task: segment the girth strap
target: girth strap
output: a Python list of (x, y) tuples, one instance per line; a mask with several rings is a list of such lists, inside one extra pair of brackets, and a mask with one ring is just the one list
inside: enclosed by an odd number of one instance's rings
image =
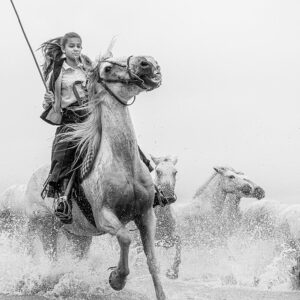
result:
[(84, 193), (83, 189), (79, 183), (78, 178), (75, 181), (71, 198), (75, 200), (78, 206), (88, 221), (95, 227), (96, 227), (95, 219), (94, 218), (92, 208)]

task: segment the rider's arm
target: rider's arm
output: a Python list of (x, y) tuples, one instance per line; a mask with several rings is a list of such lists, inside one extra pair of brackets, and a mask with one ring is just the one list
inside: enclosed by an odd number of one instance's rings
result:
[(48, 87), (48, 91), (45, 92), (44, 96), (44, 100), (42, 104), (43, 108), (46, 109), (52, 104), (54, 103), (54, 95), (52, 91), (50, 91), (51, 80), (53, 71), (52, 70), (48, 77), (48, 79), (46, 83)]
[(49, 91), (50, 92), (45, 92), (44, 96), (44, 100), (42, 104), (43, 108), (46, 109), (50, 106), (49, 105), (53, 104), (54, 102), (54, 96), (53, 92)]

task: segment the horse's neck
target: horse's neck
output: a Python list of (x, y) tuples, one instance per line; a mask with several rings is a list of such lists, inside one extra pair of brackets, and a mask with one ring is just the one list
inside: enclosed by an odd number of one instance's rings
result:
[(210, 181), (208, 182), (199, 195), (198, 199), (194, 201), (199, 201), (199, 205), (202, 207), (206, 207), (208, 210), (212, 209), (216, 211), (216, 212), (220, 212), (222, 209), (223, 201), (225, 200), (226, 196), (226, 192), (224, 192), (222, 188), (221, 177), (222, 175), (217, 174), (214, 176), (212, 176)]
[(137, 142), (131, 118), (127, 107), (119, 103), (115, 99), (111, 99), (111, 101), (106, 102), (102, 104), (101, 111), (102, 132), (101, 137), (101, 148), (105, 151), (111, 151), (113, 155), (114, 159), (119, 159), (120, 161), (127, 162), (140, 161), (136, 159), (139, 157)]
[(103, 154), (106, 158), (106, 163), (118, 163), (122, 169), (132, 169), (137, 167), (140, 162), (137, 142), (131, 118), (127, 107), (119, 103), (115, 99), (111, 98), (110, 101), (106, 101), (101, 104), (101, 141), (100, 150), (96, 159), (96, 164), (100, 164), (103, 163)]
[(241, 198), (233, 194), (228, 194), (225, 199), (224, 206), (222, 212), (220, 216), (220, 221), (222, 225), (223, 234), (226, 235), (231, 235), (237, 227), (238, 226), (241, 219), (241, 213), (239, 207), (240, 199)]
[(118, 176), (123, 173), (127, 178), (128, 173), (133, 178), (145, 179), (145, 183), (149, 181), (146, 172), (143, 168), (139, 156), (137, 142), (129, 112), (127, 107), (120, 104), (114, 99), (110, 99), (100, 104), (101, 118), (96, 122), (100, 132), (101, 127), (101, 139), (95, 159), (94, 166), (89, 176), (84, 180), (83, 185), (86, 194), (89, 199), (95, 199), (99, 198), (99, 192), (104, 190), (107, 186), (101, 184), (103, 178), (107, 178), (116, 172), (118, 172)]
[(222, 212), (222, 216), (226, 218), (235, 219), (239, 217), (240, 211), (239, 206), (241, 198), (234, 194), (230, 193), (228, 193), (226, 197), (224, 202), (224, 206)]

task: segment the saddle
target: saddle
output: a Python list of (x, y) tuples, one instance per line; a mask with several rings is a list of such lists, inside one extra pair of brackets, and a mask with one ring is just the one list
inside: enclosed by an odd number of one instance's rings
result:
[[(65, 190), (59, 195), (53, 193), (54, 201), (53, 205), (54, 207), (54, 212), (55, 214), (63, 224), (71, 224), (73, 220), (72, 219), (72, 205), (73, 201), (76, 202), (83, 214), (90, 223), (96, 228), (96, 225), (91, 206), (86, 197), (83, 189), (81, 186), (82, 181), (88, 176), (92, 169), (94, 163), (95, 157), (95, 150), (90, 148), (90, 151), (85, 157), (80, 167), (73, 171), (72, 175)], [(159, 190), (157, 186), (155, 186), (155, 197), (153, 207), (158, 206), (163, 207), (176, 201), (176, 197), (169, 197)], [(49, 185), (47, 180), (44, 185), (41, 195), (44, 200), (47, 194), (49, 198)]]
[(54, 213), (57, 218), (64, 224), (71, 224), (73, 220), (72, 217), (72, 210), (73, 202), (77, 202), (76, 203), (88, 221), (96, 228), (96, 225), (91, 206), (86, 197), (83, 189), (80, 184), (80, 176), (78, 176), (78, 172), (75, 170), (72, 175), (71, 179), (69, 180), (68, 185), (64, 193), (54, 198), (53, 206), (54, 208)]
[(49, 180), (52, 174), (49, 174), (48, 178), (44, 184), (43, 189), (41, 193), (42, 198), (50, 197), (54, 198), (53, 207), (54, 213), (59, 219), (63, 224), (71, 224), (73, 220), (72, 219), (72, 205), (73, 201), (75, 201), (84, 215), (91, 224), (96, 227), (95, 221), (93, 215), (91, 206), (86, 197), (83, 188), (81, 187), (81, 183), (85, 177), (89, 174), (92, 168), (94, 161), (94, 149), (85, 157), (80, 167), (72, 171), (72, 174), (70, 180), (69, 179), (66, 187), (60, 187), (58, 190), (49, 185)]

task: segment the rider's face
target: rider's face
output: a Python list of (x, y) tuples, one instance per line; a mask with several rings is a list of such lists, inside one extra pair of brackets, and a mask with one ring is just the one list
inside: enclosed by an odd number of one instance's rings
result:
[(80, 38), (75, 38), (69, 38), (64, 48), (63, 49), (65, 52), (66, 57), (72, 60), (74, 60), (74, 58), (79, 58), (79, 57), (81, 53), (82, 47), (82, 43)]

